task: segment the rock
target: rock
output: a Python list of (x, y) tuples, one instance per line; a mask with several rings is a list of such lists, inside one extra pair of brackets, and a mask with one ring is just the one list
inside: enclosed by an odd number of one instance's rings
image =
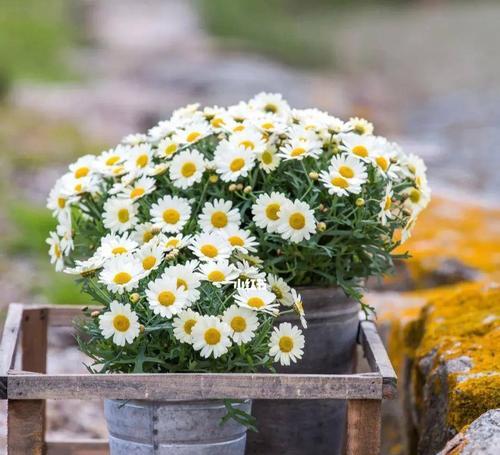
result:
[(494, 455), (498, 454), (500, 443), (500, 409), (492, 409), (483, 414), (468, 427), (463, 431), (459, 433), (447, 443), (445, 447), (438, 455), (472, 455), (476, 454), (487, 455)]

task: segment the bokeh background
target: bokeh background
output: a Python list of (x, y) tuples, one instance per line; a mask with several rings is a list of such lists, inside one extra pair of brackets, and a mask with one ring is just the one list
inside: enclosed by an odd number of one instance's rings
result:
[[(53, 272), (48, 262), (45, 240), (53, 222), (44, 202), (50, 189), (69, 162), (84, 153), (96, 153), (114, 144), (128, 133), (144, 131), (179, 106), (196, 101), (222, 105), (245, 99), (260, 91), (279, 91), (296, 107), (318, 107), (340, 117), (363, 116), (375, 122), (376, 132), (397, 140), (408, 150), (419, 154), (426, 160), (435, 197), (409, 245), (414, 256), (407, 267), (383, 285), (374, 285), (368, 297), (384, 312), (393, 312), (407, 300), (415, 303), (415, 290), (480, 279), (496, 280), (500, 269), (500, 144), (500, 60), (497, 53), (500, 40), (500, 1), (393, 0), (384, 2), (365, 0), (111, 0), (2, 0), (0, 7), (0, 291), (2, 312), (8, 302), (87, 303), (70, 278)], [(76, 420), (62, 404), (56, 404), (49, 431), (99, 437), (104, 431), (91, 404), (82, 406)], [(396, 427), (385, 449), (395, 455), (401, 451)], [(73, 362), (60, 353), (60, 362)], [(394, 292), (413, 291), (411, 297)]]

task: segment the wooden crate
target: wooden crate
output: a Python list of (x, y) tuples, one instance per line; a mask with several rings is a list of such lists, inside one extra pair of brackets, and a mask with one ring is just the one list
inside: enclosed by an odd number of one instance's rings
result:
[[(0, 398), (8, 402), (7, 431), (8, 455), (47, 454), (103, 455), (109, 452), (106, 440), (55, 441), (45, 440), (45, 399), (72, 399), (85, 400), (110, 398), (117, 399), (151, 399), (155, 400), (184, 399), (249, 398), (258, 399), (348, 399), (346, 451), (348, 455), (377, 455), (380, 451), (381, 417), (381, 400), (396, 398), (396, 376), (374, 323), (370, 321), (361, 321), (358, 339), (371, 370), (367, 373), (341, 375), (307, 374), (239, 374), (234, 373), (214, 374), (169, 373), (165, 374), (46, 374), (47, 332), (49, 327), (71, 327), (73, 318), (81, 313), (81, 308), (74, 306), (27, 306), (20, 304), (10, 304), (4, 328), (0, 351)], [(18, 343), (22, 350), (22, 370), (13, 370)]]

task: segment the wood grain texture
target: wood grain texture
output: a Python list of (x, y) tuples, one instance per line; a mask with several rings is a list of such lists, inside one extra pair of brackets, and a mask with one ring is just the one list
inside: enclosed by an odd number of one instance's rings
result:
[(35, 375), (25, 374), (8, 376), (8, 399), (149, 399), (153, 400), (184, 399), (248, 398), (277, 399), (382, 399), (382, 379), (380, 375), (368, 374), (338, 375), (256, 374), (200, 374), (170, 373), (168, 374), (126, 374), (90, 375), (85, 374), (67, 375)]
[(46, 373), (47, 346), (47, 332), (48, 310), (45, 308), (26, 308), (23, 315), (22, 332), (22, 369), (28, 371), (40, 373)]
[(108, 440), (103, 440), (81, 439), (83, 440), (61, 441), (46, 441), (46, 455), (105, 455), (109, 454)]
[[(56, 327), (73, 327), (73, 322), (76, 317), (83, 316), (82, 310), (84, 307), (72, 305), (62, 306), (46, 306), (48, 313), (49, 326)], [(87, 306), (90, 310), (94, 309), (94, 308), (98, 310), (102, 309), (102, 306)]]
[(45, 401), (41, 400), (8, 400), (7, 417), (7, 446), (9, 455), (44, 455), (44, 423)]
[(349, 400), (347, 414), (347, 430), (346, 455), (379, 455), (380, 451), (381, 433), (381, 400)]
[(379, 335), (375, 324), (371, 321), (361, 321), (360, 339), (364, 353), (373, 372), (379, 372), (383, 378), (383, 398), (390, 399), (397, 398), (397, 377), (384, 345)]
[(21, 329), (23, 314), (23, 305), (14, 303), (9, 305), (6, 320), (4, 325), (0, 349), (0, 375), (5, 375), (7, 371), (13, 368), (14, 364), (16, 351), (19, 339), (19, 336)]

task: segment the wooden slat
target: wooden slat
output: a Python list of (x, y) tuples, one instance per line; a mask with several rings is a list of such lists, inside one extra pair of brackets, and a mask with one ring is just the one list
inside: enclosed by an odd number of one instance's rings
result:
[(167, 374), (127, 374), (91, 375), (84, 374), (66, 375), (37, 375), (23, 374), (18, 376), (8, 375), (8, 399), (102, 399), (106, 398), (121, 399), (149, 399), (153, 400), (170, 399), (211, 399), (220, 398), (293, 399), (382, 399), (382, 377), (377, 374), (329, 375), (259, 374), (206, 374), (171, 373)]
[(381, 400), (348, 400), (347, 423), (346, 455), (380, 455), (381, 429)]
[(2, 339), (0, 347), (0, 375), (5, 375), (7, 371), (13, 368), (15, 359), (16, 349), (18, 344), (19, 336), (21, 329), (23, 313), (23, 305), (21, 304), (13, 303), (9, 305), (6, 320), (3, 329)]
[(22, 328), (22, 370), (40, 373), (46, 373), (47, 347), (47, 332), (48, 310), (45, 308), (28, 308), (24, 309)]
[(43, 420), (45, 405), (43, 400), (8, 400), (7, 415), (7, 423), (8, 427), (7, 436), (8, 455), (42, 455), (44, 452), (44, 434), (42, 430), (44, 425), (44, 418)]
[(393, 399), (397, 397), (397, 377), (384, 345), (379, 335), (375, 324), (371, 321), (362, 321), (360, 335), (364, 352), (368, 362), (373, 372), (378, 372), (382, 375), (383, 381), (383, 398), (389, 399)]
[[(48, 311), (49, 326), (56, 327), (73, 327), (73, 321), (76, 317), (84, 315), (83, 314), (81, 309), (85, 307), (74, 305), (60, 305), (56, 306), (49, 306), (45, 307)], [(103, 308), (95, 305), (95, 309), (101, 309)], [(88, 308), (93, 309), (93, 306), (88, 306)]]
[(65, 441), (46, 441), (46, 455), (105, 455), (109, 454), (109, 450), (108, 441), (100, 439), (99, 440), (86, 439)]

